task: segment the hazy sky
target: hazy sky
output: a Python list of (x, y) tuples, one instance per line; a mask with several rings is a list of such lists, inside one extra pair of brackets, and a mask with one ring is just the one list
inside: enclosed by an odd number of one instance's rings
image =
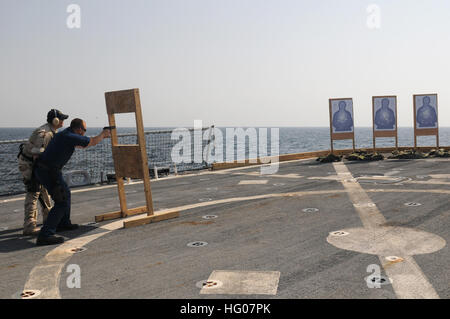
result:
[[(413, 126), (412, 94), (439, 93), (439, 126), (450, 126), (450, 1), (446, 0), (271, 0), (32, 0), (0, 0), (0, 102), (1, 108), (0, 127), (35, 127), (43, 122), (49, 109), (55, 106), (72, 117), (82, 117), (90, 127), (107, 125), (104, 91), (140, 88), (145, 126), (193, 127), (193, 120), (200, 119), (205, 125), (230, 126), (329, 126), (328, 98), (354, 97), (355, 126), (372, 126), (372, 95), (398, 95), (398, 126)], [(74, 2), (81, 7), (81, 29), (67, 27), (67, 7)], [(367, 10), (372, 3), (380, 8), (380, 29), (370, 28), (367, 23), (377, 12)], [(119, 126), (134, 126), (131, 116), (121, 116), (118, 121)]]

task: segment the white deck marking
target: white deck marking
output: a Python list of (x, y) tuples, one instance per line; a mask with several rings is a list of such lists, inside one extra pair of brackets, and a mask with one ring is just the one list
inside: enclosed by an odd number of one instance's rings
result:
[(214, 270), (211, 274), (207, 281), (219, 281), (222, 285), (216, 288), (211, 289), (209, 288), (203, 288), (200, 290), (200, 294), (222, 294), (245, 295), (276, 295), (280, 276), (280, 272), (276, 271), (238, 271)]
[(415, 184), (419, 184), (440, 185), (450, 185), (450, 182), (442, 180), (436, 179), (430, 179), (432, 180), (424, 181), (405, 181), (404, 183)]
[(386, 176), (398, 175), (396, 174), (401, 173), (401, 171), (395, 170), (387, 172), (383, 175)]
[[(27, 289), (37, 289), (42, 292), (39, 298), (61, 298), (59, 290), (59, 283), (61, 271), (73, 254), (67, 252), (67, 249), (85, 246), (94, 240), (115, 230), (123, 228), (123, 222), (142, 218), (142, 215), (138, 215), (114, 221), (98, 227), (106, 231), (105, 232), (89, 235), (89, 234), (66, 241), (63, 245), (58, 246), (49, 252), (32, 270), (27, 281), (24, 286)], [(347, 193), (347, 189), (341, 189), (337, 190), (307, 191), (267, 194), (244, 197), (235, 197), (180, 206), (155, 212), (155, 215), (170, 211), (185, 211), (197, 208), (235, 202), (288, 197), (326, 195), (342, 193)], [(402, 193), (422, 193), (425, 191), (429, 193), (450, 194), (450, 190), (426, 190), (404, 189), (370, 189), (366, 192), (386, 192), (391, 193), (395, 192)]]
[[(351, 201), (353, 203), (358, 214), (363, 223), (364, 227), (370, 228), (378, 226), (387, 222), (376, 206), (364, 190), (342, 162), (337, 163), (332, 163), (343, 185), (347, 191)], [(374, 204), (369, 206), (368, 203)]]
[[(382, 175), (368, 175), (366, 176), (360, 176), (356, 178), (352, 177), (351, 179), (357, 180), (361, 179), (362, 180), (385, 181), (390, 182), (394, 182), (392, 183), (403, 181), (401, 182), (406, 182), (403, 177), (394, 177)], [(340, 181), (342, 180), (342, 176), (336, 175), (329, 175), (331, 176), (319, 177), (310, 177), (307, 179), (312, 180), (331, 180)]]
[(259, 172), (250, 172), (248, 173), (233, 173), (233, 175), (238, 175), (257, 176), (261, 176), (277, 178), (282, 178), (299, 179), (305, 177), (298, 174), (270, 174), (264, 175)]
[(267, 184), (268, 182), (268, 180), (242, 180), (237, 184), (240, 185), (260, 185)]
[[(402, 299), (409, 298), (415, 298), (438, 299), (438, 295), (421, 270), (414, 260), (412, 256), (407, 255), (405, 249), (395, 240), (390, 240), (388, 244), (386, 242), (388, 238), (384, 238), (380, 244), (381, 250), (385, 248), (386, 244), (389, 246), (393, 246), (395, 250), (405, 254), (400, 256), (405, 260), (398, 263), (385, 263), (385, 259), (389, 255), (378, 255), (387, 275), (393, 280), (393, 288), (397, 296)], [(348, 169), (342, 162), (332, 163), (336, 171), (341, 178), (341, 182), (347, 191), (350, 199), (353, 203), (358, 214), (369, 234), (371, 230), (376, 231), (380, 228), (385, 229), (381, 225), (386, 223), (386, 220), (364, 190), (354, 178)], [(372, 248), (376, 247), (377, 243), (371, 241)], [(372, 205), (361, 205), (363, 204), (374, 204)]]
[(434, 179), (450, 179), (450, 174), (434, 174), (430, 175), (427, 175)]
[(340, 181), (340, 177), (337, 175), (331, 175), (327, 176), (309, 177), (306, 179), (310, 180), (327, 180)]
[[(218, 175), (225, 174), (231, 171), (245, 170), (257, 168), (264, 165), (273, 165), (271, 164), (263, 164), (259, 165), (253, 165), (249, 166), (232, 168), (214, 171), (209, 171), (197, 173), (181, 175), (171, 176), (160, 178), (157, 180), (151, 180), (151, 183), (164, 181), (168, 180), (175, 179), (190, 177), (208, 175)], [(72, 190), (71, 193), (79, 193), (93, 191), (103, 189), (114, 188), (118, 186), (115, 184), (113, 185), (108, 185), (96, 186), (82, 189)], [(0, 200), (0, 204), (24, 200), (26, 198), (23, 196), (2, 200)], [(300, 159), (297, 160), (278, 162), (275, 164), (287, 164), (297, 162), (309, 161), (312, 159)], [(132, 185), (143, 184), (143, 181), (135, 181), (124, 185)], [(274, 174), (268, 174), (264, 176), (274, 176)]]
[[(68, 252), (72, 248), (82, 247), (85, 246), (94, 240), (115, 230), (123, 228), (123, 222), (142, 218), (142, 214), (115, 221), (101, 226), (100, 228), (107, 231), (91, 235), (86, 235), (73, 239), (67, 241), (63, 244), (50, 251), (31, 271), (27, 281), (24, 286), (24, 289), (37, 289), (41, 291), (40, 299), (57, 299), (61, 298), (59, 290), (59, 282), (61, 272), (64, 266), (73, 254)], [(296, 192), (280, 194), (268, 194), (245, 197), (230, 198), (181, 206), (155, 212), (155, 215), (170, 211), (183, 211), (201, 207), (211, 206), (219, 204), (262, 199), (310, 195), (321, 195), (330, 194), (329, 189), (324, 191), (302, 192)], [(336, 190), (332, 193), (344, 193), (346, 190)]]
[(96, 239), (104, 235), (106, 233), (99, 233), (97, 234), (79, 237), (68, 241), (49, 252), (32, 270), (29, 276), (29, 278), (24, 287), (24, 290), (31, 289), (36, 289), (32, 287), (40, 287), (41, 294), (38, 298), (60, 299), (59, 284), (60, 274), (65, 264), (71, 257), (74, 254), (67, 251), (71, 249), (83, 246)]

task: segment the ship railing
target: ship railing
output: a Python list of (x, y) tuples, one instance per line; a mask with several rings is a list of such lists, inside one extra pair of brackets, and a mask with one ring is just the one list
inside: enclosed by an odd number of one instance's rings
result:
[[(207, 159), (211, 146), (214, 141), (211, 136), (214, 126), (201, 128), (202, 136), (202, 143), (194, 142), (194, 129), (189, 129), (191, 141), (191, 162), (185, 161), (176, 164), (172, 159), (172, 150), (179, 140), (172, 138), (173, 130), (159, 130), (145, 131), (146, 147), (150, 174), (152, 178), (158, 178), (166, 174), (176, 174), (188, 171), (205, 169), (210, 167)], [(72, 187), (106, 183), (113, 181), (114, 169), (110, 139), (105, 139), (94, 147), (85, 149), (76, 149), (71, 159), (63, 169), (63, 174), (67, 183)], [(18, 161), (17, 156), (20, 144), (26, 143), (27, 139), (13, 140), (0, 141), (0, 196), (20, 194), (25, 192), (22, 176), (18, 168)], [(119, 144), (137, 144), (137, 137), (136, 133), (118, 134)], [(199, 163), (194, 161), (194, 157), (204, 159)]]

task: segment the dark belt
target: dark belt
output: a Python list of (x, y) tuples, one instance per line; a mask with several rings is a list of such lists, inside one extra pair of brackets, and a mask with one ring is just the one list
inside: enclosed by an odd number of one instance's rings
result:
[(18, 155), (17, 157), (21, 156), (25, 159), (31, 162), (34, 162), (34, 159), (33, 158), (28, 156), (23, 153), (23, 150), (24, 144), (22, 144), (19, 146), (19, 150), (20, 150)]
[(20, 156), (29, 161), (32, 162), (34, 161), (32, 157), (29, 157), (22, 153), (21, 152)]

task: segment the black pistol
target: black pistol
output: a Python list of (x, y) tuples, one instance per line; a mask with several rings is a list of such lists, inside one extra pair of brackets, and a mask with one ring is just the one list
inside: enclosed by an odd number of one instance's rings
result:
[(116, 129), (116, 126), (107, 126), (102, 128), (104, 129), (102, 130), (108, 129), (109, 130)]

